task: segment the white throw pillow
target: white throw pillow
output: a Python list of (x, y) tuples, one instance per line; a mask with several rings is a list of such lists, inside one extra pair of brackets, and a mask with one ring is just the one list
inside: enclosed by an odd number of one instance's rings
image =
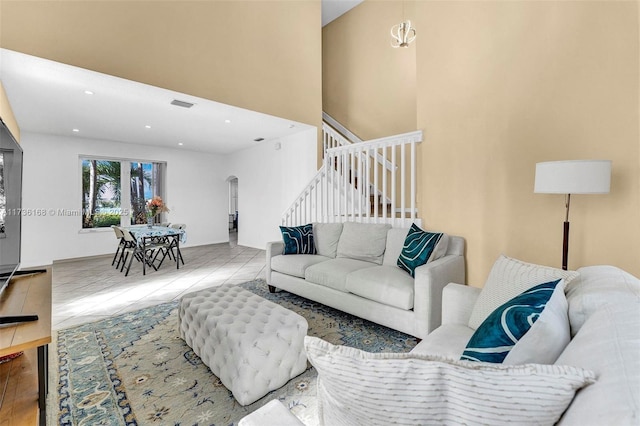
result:
[(468, 324), (470, 328), (477, 329), (484, 320), (497, 308), (517, 295), (539, 284), (561, 278), (565, 280), (565, 285), (578, 276), (577, 272), (528, 263), (501, 255), (494, 264), (482, 290), (472, 310)]
[(577, 367), (530, 364), (513, 366), (452, 360), (442, 357), (409, 353), (369, 353), (353, 348), (333, 345), (316, 337), (306, 336), (305, 347), (309, 360), (318, 372), (317, 388), (319, 419), (321, 424), (334, 425), (443, 424), (478, 424), (507, 425), (552, 424), (557, 421), (572, 399), (577, 389), (594, 382), (596, 376), (591, 372)]

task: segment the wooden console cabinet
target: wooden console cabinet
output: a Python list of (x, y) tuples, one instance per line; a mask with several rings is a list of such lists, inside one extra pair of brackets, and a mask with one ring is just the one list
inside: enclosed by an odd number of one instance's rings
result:
[(39, 320), (25, 323), (0, 325), (0, 357), (24, 351), (23, 355), (0, 366), (0, 426), (9, 425), (35, 424), (46, 425), (46, 398), (48, 391), (48, 345), (51, 341), (51, 270), (47, 269), (45, 273), (15, 277), (0, 298), (0, 316), (6, 316), (30, 314), (37, 314)]

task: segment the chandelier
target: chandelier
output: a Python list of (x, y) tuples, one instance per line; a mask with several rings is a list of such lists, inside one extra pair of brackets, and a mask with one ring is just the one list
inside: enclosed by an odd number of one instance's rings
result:
[(407, 48), (411, 42), (415, 40), (416, 36), (416, 32), (415, 28), (411, 27), (411, 23), (410, 20), (407, 20), (393, 26), (390, 32), (392, 37), (391, 46), (394, 48), (402, 47)]

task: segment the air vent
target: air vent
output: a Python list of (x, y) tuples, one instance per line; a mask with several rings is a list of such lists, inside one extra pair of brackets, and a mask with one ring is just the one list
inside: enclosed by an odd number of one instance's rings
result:
[(264, 141), (264, 138), (260, 137), (253, 140), (256, 142), (259, 142)]
[(174, 99), (171, 103), (173, 105), (182, 107), (186, 108), (190, 108), (195, 105), (194, 104), (189, 102), (177, 100)]

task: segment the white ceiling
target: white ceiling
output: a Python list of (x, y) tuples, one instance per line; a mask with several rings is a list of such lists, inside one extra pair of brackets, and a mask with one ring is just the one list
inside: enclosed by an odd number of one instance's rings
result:
[(322, 0), (322, 26), (324, 26), (330, 22), (336, 19), (342, 15), (362, 2), (364, 0)]
[[(0, 48), (0, 76), (21, 131), (167, 147), (222, 154), (227, 154), (256, 146), (255, 138), (262, 138), (266, 141), (284, 137), (312, 128), (308, 125), (124, 79)], [(359, 4), (363, 0), (322, 0), (322, 22), (323, 26)], [(194, 103), (193, 107), (188, 109), (171, 105), (174, 99)]]
[[(0, 77), (21, 130), (31, 132), (159, 146), (225, 154), (252, 147), (259, 143), (253, 140), (261, 137), (267, 141), (296, 133), (313, 127), (308, 125), (179, 93), (140, 83), (0, 48)], [(194, 103), (193, 107), (188, 109), (171, 105), (174, 99)], [(94, 94), (86, 94), (87, 89)]]

